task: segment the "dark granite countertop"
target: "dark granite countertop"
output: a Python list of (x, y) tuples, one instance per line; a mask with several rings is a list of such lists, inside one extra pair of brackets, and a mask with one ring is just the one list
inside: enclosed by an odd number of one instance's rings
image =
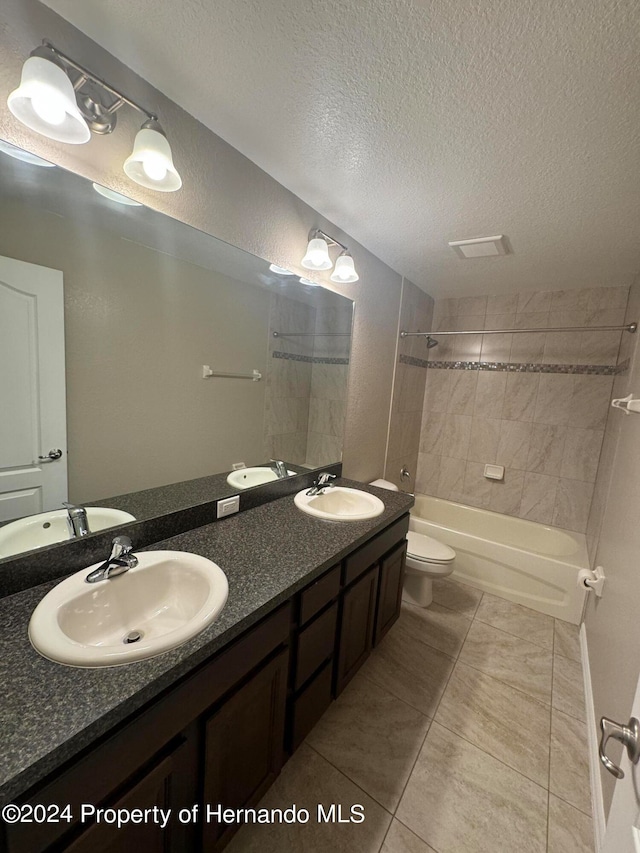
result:
[(221, 566), (229, 581), (229, 599), (218, 620), (193, 639), (171, 651), (151, 659), (114, 668), (86, 669), (68, 667), (45, 660), (30, 645), (26, 631), (33, 608), (56, 583), (46, 583), (0, 600), (0, 671), (2, 695), (0, 702), (0, 804), (17, 797), (176, 682), (385, 526), (409, 511), (414, 502), (412, 496), (378, 489), (342, 479), (339, 484), (368, 490), (385, 501), (385, 512), (378, 518), (363, 522), (335, 523), (315, 519), (297, 510), (291, 495), (212, 524), (198, 528), (150, 546), (148, 550), (165, 549), (189, 551), (207, 557)]

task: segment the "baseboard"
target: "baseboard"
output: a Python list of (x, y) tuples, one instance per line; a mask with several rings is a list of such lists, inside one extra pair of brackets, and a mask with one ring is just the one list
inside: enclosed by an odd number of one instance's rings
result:
[(593, 818), (595, 853), (601, 853), (603, 846), (606, 825), (600, 768), (599, 751), (599, 731), (596, 720), (587, 643), (586, 625), (583, 623), (580, 628), (580, 643), (585, 697), (588, 741), (590, 772), (592, 812)]

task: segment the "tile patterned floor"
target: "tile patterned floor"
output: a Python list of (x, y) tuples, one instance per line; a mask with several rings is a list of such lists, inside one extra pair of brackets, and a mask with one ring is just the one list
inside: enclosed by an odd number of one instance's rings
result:
[[(260, 805), (271, 809), (296, 804), (313, 812), (308, 824), (245, 826), (227, 848), (232, 853), (499, 853), (593, 853), (592, 828), (584, 703), (577, 628), (451, 580), (434, 583), (434, 602), (427, 611), (404, 604), (401, 618), (286, 766)], [(344, 815), (355, 802), (365, 807), (365, 823), (319, 824), (314, 820), (317, 803), (341, 803)]]

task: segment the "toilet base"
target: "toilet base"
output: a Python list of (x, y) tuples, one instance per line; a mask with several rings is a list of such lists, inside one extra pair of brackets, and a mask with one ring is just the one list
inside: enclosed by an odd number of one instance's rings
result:
[(433, 600), (432, 579), (422, 573), (420, 574), (405, 574), (403, 585), (402, 600), (410, 604), (424, 608), (430, 606)]

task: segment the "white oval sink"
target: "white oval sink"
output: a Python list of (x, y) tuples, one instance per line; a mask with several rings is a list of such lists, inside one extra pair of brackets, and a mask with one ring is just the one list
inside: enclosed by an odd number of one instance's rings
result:
[[(72, 538), (68, 522), (68, 514), (66, 509), (60, 509), (26, 517), (10, 523), (0, 528), (0, 558), (69, 540)], [(135, 517), (129, 513), (117, 509), (98, 507), (85, 507), (87, 515), (90, 531), (95, 532), (119, 525), (136, 521)]]
[[(270, 467), (258, 466), (236, 470), (230, 473), (227, 477), (227, 482), (233, 489), (244, 489), (274, 481), (278, 479), (276, 474)], [(296, 472), (289, 470), (287, 472), (289, 476), (295, 476)]]
[[(64, 580), (46, 595), (34, 610), (29, 625), (29, 638), (35, 649), (46, 658), (71, 666), (88, 667), (115, 666), (149, 658), (174, 648), (192, 638), (215, 620), (225, 605), (228, 593), (227, 578), (220, 567), (208, 559), (191, 553), (172, 551), (150, 551), (137, 554), (138, 565), (123, 574), (91, 584), (86, 581), (87, 574), (101, 564), (90, 566)], [(140, 638), (133, 642), (125, 641), (138, 634)]]
[(384, 504), (378, 497), (363, 491), (345, 487), (338, 486), (328, 488), (320, 494), (309, 496), (306, 489), (297, 493), (294, 498), (294, 503), (301, 511), (318, 518), (334, 521), (359, 521), (374, 518), (382, 514), (385, 508)]

